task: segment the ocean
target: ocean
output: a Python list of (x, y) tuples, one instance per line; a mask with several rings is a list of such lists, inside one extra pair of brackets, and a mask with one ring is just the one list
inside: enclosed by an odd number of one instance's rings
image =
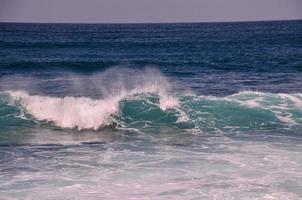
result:
[(281, 199), (302, 199), (302, 21), (276, 21), (270, 22), (148, 24), (36, 24), (0, 23), (0, 199), (57, 199), (122, 199), (223, 199)]

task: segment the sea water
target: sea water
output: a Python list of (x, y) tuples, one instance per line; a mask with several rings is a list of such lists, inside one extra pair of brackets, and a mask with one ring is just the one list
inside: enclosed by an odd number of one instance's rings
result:
[(20, 24), (0, 23), (0, 199), (237, 199), (302, 199), (302, 21), (274, 22), (169, 24)]

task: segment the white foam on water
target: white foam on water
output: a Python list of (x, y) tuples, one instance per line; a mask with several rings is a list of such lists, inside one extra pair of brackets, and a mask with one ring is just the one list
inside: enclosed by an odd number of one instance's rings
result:
[(283, 116), (278, 114), (275, 114), (276, 117), (281, 121), (287, 124), (294, 125), (296, 125), (297, 124), (295, 120), (292, 119), (292, 115)]
[[(19, 153), (15, 154), (11, 164), (15, 166), (23, 166), (24, 168), (14, 171), (14, 174), (9, 176), (5, 173), (0, 175), (0, 187), (5, 188), (0, 197), (12, 197), (24, 199), (72, 199), (76, 196), (79, 199), (208, 199), (224, 200), (229, 199), (299, 199), (301, 195), (301, 163), (300, 154), (301, 146), (298, 141), (294, 143), (287, 140), (280, 140), (275, 144), (268, 141), (238, 140), (222, 137), (200, 138), (196, 138), (193, 146), (154, 145), (154, 142), (141, 143), (136, 140), (133, 144), (137, 148), (133, 150), (131, 145), (116, 142), (104, 148), (93, 148), (86, 146), (73, 146), (61, 149), (46, 150), (32, 147), (28, 148), (26, 155)], [(26, 189), (18, 187), (20, 183), (26, 183)], [(41, 152), (40, 156), (31, 156)], [(171, 139), (166, 142), (176, 142)], [(56, 172), (55, 176), (50, 172)], [(24, 169), (35, 169), (26, 171)], [(54, 159), (45, 159), (50, 157)]]
[(258, 99), (254, 99), (256, 100), (252, 100), (242, 101), (240, 103), (241, 105), (249, 108), (254, 108), (261, 107), (259, 103), (258, 101), (257, 103)]
[(282, 93), (278, 94), (282, 99), (289, 100), (294, 103), (294, 105), (298, 108), (302, 108), (302, 100), (296, 96), (294, 95)]
[(109, 117), (114, 113), (118, 111), (118, 104), (121, 98), (117, 96), (101, 100), (95, 100), (90, 98), (84, 97), (65, 97), (61, 98), (57, 97), (42, 96), (36, 95), (30, 95), (25, 92), (19, 91), (14, 92), (8, 92), (12, 97), (14, 101), (18, 101), (26, 110), (29, 114), (33, 115), (36, 119), (49, 121), (55, 123), (55, 125), (66, 128), (78, 128), (79, 130), (86, 129), (98, 129), (101, 125), (105, 124)]
[(162, 95), (159, 101), (159, 104), (160, 108), (164, 111), (170, 108), (178, 107), (179, 105), (179, 103), (177, 99), (171, 96)]

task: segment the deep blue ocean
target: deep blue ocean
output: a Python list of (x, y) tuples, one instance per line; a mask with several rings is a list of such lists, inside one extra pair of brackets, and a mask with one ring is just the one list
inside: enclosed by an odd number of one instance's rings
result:
[(0, 23), (0, 199), (144, 199), (281, 199), (302, 199), (302, 21), (277, 21), (271, 22), (151, 24), (34, 24)]

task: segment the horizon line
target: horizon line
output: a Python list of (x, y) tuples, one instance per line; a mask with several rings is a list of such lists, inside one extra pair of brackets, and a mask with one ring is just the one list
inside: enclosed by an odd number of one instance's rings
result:
[(108, 24), (108, 25), (112, 24), (112, 25), (116, 24), (117, 25), (121, 25), (126, 24), (124, 25), (131, 24), (200, 24), (219, 23), (248, 23), (267, 22), (274, 22), (293, 21), (302, 21), (302, 18), (295, 18), (291, 19), (274, 19), (254, 20), (238, 20), (222, 21), (216, 20), (218, 21), (193, 21), (173, 22), (147, 22), (39, 22), (23, 21), (17, 22), (19, 21), (0, 21), (0, 23), (22, 24), (84, 24), (88, 24), (94, 25), (92, 24), (98, 25), (96, 24), (104, 25)]

